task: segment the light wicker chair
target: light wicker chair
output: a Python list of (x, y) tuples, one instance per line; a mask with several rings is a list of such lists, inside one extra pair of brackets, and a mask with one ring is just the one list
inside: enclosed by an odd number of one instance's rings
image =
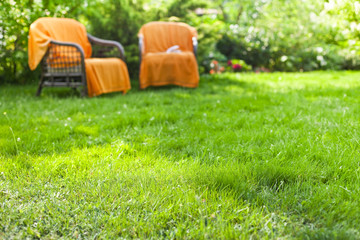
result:
[[(175, 85), (194, 88), (198, 86), (199, 79), (198, 68), (196, 58), (198, 42), (197, 41), (196, 29), (184, 23), (164, 22), (151, 22), (142, 26), (139, 32), (140, 70), (139, 85), (141, 89), (152, 86)], [(176, 51), (169, 51), (173, 49)]]

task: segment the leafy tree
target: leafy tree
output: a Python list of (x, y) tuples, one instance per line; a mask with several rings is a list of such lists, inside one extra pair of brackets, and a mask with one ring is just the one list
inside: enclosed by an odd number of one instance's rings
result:
[(342, 48), (340, 44), (344, 37), (342, 33), (345, 28), (339, 26), (337, 19), (323, 11), (327, 3), (323, 0), (314, 2), (309, 0), (298, 1), (292, 0), (285, 1), (281, 0), (273, 0), (271, 1), (254, 1), (253, 5), (249, 4), (248, 8), (253, 17), (249, 20), (250, 24), (243, 22), (245, 18), (244, 13), (237, 23), (229, 24), (223, 32), (224, 36), (217, 44), (218, 49), (229, 58), (241, 58), (255, 67), (264, 66), (272, 70), (287, 71), (311, 70), (320, 69), (337, 69), (342, 68), (342, 64), (344, 57), (341, 53)]
[(341, 56), (345, 59), (342, 67), (345, 69), (360, 69), (360, 6), (360, 2), (356, 0), (338, 1), (340, 0), (332, 0), (325, 3), (325, 6), (323, 12), (330, 16), (334, 21), (338, 31), (342, 33), (342, 37), (335, 40), (335, 44), (341, 48)]
[(206, 2), (199, 0), (201, 1), (188, 0), (185, 0), (181, 1), (172, 1), (168, 8), (167, 14), (168, 18), (174, 16), (184, 20), (185, 19), (190, 20), (188, 19), (193, 18), (196, 16), (191, 13), (197, 8), (201, 8), (207, 6)]

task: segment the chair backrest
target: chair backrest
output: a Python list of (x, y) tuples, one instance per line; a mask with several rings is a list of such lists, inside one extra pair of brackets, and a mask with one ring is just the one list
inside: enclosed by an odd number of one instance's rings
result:
[(150, 53), (160, 52), (164, 52), (171, 47), (175, 45), (178, 45), (181, 51), (193, 51), (193, 45), (192, 38), (197, 36), (196, 29), (184, 23), (166, 22), (151, 22), (142, 26), (139, 32), (138, 36), (143, 38), (143, 42), (144, 46), (143, 50), (143, 54)]
[(47, 50), (50, 40), (62, 41), (67, 42), (75, 43), (79, 44), (82, 48), (84, 52), (85, 58), (91, 57), (92, 50), (91, 45), (87, 37), (87, 33), (84, 25), (77, 21), (73, 19), (63, 18), (54, 18), (46, 17), (44, 18), (40, 18), (31, 24), (29, 34), (29, 65), (31, 69), (34, 69), (39, 63), (41, 59), (45, 54)]

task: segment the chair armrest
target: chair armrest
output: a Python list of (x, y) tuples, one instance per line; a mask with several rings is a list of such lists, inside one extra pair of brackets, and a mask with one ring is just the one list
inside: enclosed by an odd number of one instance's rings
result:
[[(70, 42), (59, 41), (55, 40), (50, 40), (50, 46), (47, 51), (42, 62), (43, 62), (43, 67), (59, 68), (57, 67), (64, 68), (70, 61), (70, 64), (81, 64), (80, 67), (81, 72), (85, 73), (85, 56), (84, 52), (82, 48), (79, 44)], [(59, 55), (63, 57), (58, 58)], [(49, 62), (49, 63), (45, 60), (46, 58)], [(77, 57), (76, 54), (80, 54)]]
[(108, 46), (117, 48), (120, 54), (120, 58), (124, 61), (125, 61), (125, 54), (123, 46), (118, 42), (110, 40), (101, 39), (93, 36), (89, 34), (87, 34), (89, 40), (91, 44), (103, 46)]
[(139, 38), (139, 44), (138, 42), (139, 50), (139, 64), (141, 64), (142, 59), (143, 45), (143, 38), (141, 35)]
[(193, 49), (194, 55), (197, 56), (198, 41), (197, 41), (196, 37), (192, 37)]

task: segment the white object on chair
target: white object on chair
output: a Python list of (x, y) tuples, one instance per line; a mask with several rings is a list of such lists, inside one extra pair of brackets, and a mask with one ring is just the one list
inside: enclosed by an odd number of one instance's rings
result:
[(169, 53), (178, 53), (182, 51), (179, 49), (179, 45), (175, 45), (173, 46), (169, 48), (168, 48), (166, 52)]

